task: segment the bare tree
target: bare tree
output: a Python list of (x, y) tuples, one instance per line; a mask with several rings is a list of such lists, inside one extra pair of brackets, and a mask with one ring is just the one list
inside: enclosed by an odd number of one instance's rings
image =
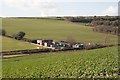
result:
[(104, 37), (103, 41), (103, 45), (108, 46), (111, 44), (110, 38), (109, 34), (105, 34)]
[(5, 36), (6, 35), (6, 31), (4, 29), (0, 29), (0, 35)]
[(75, 41), (74, 37), (70, 36), (68, 36), (66, 40), (70, 45), (71, 48), (72, 46), (72, 45), (76, 43), (76, 39)]

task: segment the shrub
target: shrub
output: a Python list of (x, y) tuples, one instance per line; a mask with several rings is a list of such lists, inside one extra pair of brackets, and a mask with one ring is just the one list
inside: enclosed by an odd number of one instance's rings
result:
[(86, 45), (85, 43), (85, 47), (84, 45), (85, 49), (90, 50), (88, 49), (93, 49), (98, 48), (98, 45), (94, 43), (87, 43)]
[(0, 29), (0, 35), (5, 36), (6, 35), (6, 31), (4, 29)]
[(25, 37), (25, 32), (19, 32), (17, 33), (12, 35), (13, 38), (19, 40), (23, 39), (24, 35)]

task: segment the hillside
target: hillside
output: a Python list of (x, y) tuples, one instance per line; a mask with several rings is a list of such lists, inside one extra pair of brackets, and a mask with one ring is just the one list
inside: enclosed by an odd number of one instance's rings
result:
[(118, 77), (118, 73), (117, 75), (118, 69), (118, 52), (117, 47), (112, 47), (108, 48), (98, 49), (86, 51), (77, 51), (65, 52), (61, 52), (55, 53), (55, 52), (40, 54), (35, 54), (27, 56), (20, 57), (11, 59), (3, 59), (3, 78), (58, 78), (56, 77), (63, 78), (68, 78), (66, 77), (73, 78), (90, 78), (91, 76), (95, 78), (114, 78)]
[(37, 46), (32, 44), (20, 41), (14, 40), (9, 38), (3, 37), (0, 36), (0, 41), (1, 39), (0, 43), (2, 43), (2, 51), (7, 51), (14, 50), (18, 50), (31, 49), (36, 49), (37, 47)]
[[(7, 32), (7, 34), (11, 35), (20, 31), (24, 31), (26, 34), (25, 38), (35, 39), (42, 38), (58, 40), (66, 40), (68, 36), (69, 37), (73, 37), (76, 40), (82, 42), (95, 42), (99, 43), (104, 42), (104, 37), (105, 39), (106, 34), (95, 32), (92, 31), (92, 28), (84, 26), (84, 25), (74, 23), (65, 21), (58, 20), (44, 19), (18, 19), (4, 18), (2, 22), (3, 24), (3, 30), (4, 28)], [(111, 43), (116, 43), (117, 41), (117, 37), (114, 35), (109, 35), (109, 39)]]

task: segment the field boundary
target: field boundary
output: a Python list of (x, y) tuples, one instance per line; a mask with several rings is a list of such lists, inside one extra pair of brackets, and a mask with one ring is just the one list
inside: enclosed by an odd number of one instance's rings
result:
[[(10, 55), (23, 54), (32, 54), (39, 53), (40, 54), (41, 53), (54, 52), (69, 51), (80, 50), (80, 51), (85, 50), (86, 50), (88, 49), (77, 49), (72, 48), (60, 49), (56, 49), (47, 48), (43, 49), (34, 49), (22, 50), (10, 51), (6, 51), (0, 52), (1, 55), (2, 53), (2, 57), (6, 55)], [(107, 45), (103, 47), (95, 48), (89, 49), (88, 50), (97, 49), (108, 47)], [(108, 46), (110, 47), (116, 46), (120, 46), (118, 45), (112, 45), (112, 46)]]

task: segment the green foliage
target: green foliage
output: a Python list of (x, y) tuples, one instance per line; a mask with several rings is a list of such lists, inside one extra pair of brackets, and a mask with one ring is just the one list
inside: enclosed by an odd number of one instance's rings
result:
[(19, 32), (17, 33), (12, 35), (13, 38), (19, 40), (23, 39), (24, 35), (25, 37), (25, 32)]
[(100, 25), (109, 26), (116, 27), (120, 26), (120, 21), (118, 20), (113, 21), (105, 20), (98, 20), (94, 21), (94, 19), (91, 23), (95, 26)]
[(0, 29), (0, 35), (5, 36), (6, 35), (6, 31), (4, 29)]
[(80, 22), (85, 23), (89, 23), (94, 19), (91, 17), (66, 17), (66, 20), (73, 22)]
[(117, 78), (118, 76), (118, 52), (117, 47), (111, 47), (109, 48), (97, 49), (93, 50), (83, 51), (76, 51), (66, 52), (52, 53), (40, 54), (35, 54), (27, 56), (16, 58), (3, 60), (3, 78)]
[(99, 17), (99, 20), (98, 18), (93, 20), (91, 23), (93, 27), (94, 25), (93, 31), (101, 32), (115, 34), (116, 35), (120, 35), (120, 31), (119, 33), (118, 29), (120, 25), (119, 17), (115, 16), (113, 17), (107, 16), (103, 17), (105, 18)]

